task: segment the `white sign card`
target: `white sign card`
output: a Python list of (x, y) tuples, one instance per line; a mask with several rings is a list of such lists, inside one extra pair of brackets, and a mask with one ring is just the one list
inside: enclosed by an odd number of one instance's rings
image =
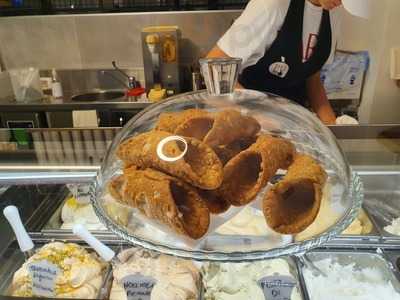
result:
[(139, 274), (134, 274), (126, 276), (122, 280), (122, 284), (125, 290), (128, 300), (151, 300), (151, 292), (157, 281), (153, 277), (143, 276)]
[(259, 286), (262, 288), (264, 295), (265, 299), (282, 300), (290, 300), (293, 289), (297, 283), (293, 277), (289, 276), (282, 276), (278, 275), (276, 276), (268, 276), (263, 278), (258, 281)]
[(32, 283), (32, 292), (34, 296), (49, 297), (55, 297), (55, 285), (57, 276), (62, 272), (57, 266), (51, 263), (46, 260), (31, 263), (28, 267), (28, 271), (31, 277)]

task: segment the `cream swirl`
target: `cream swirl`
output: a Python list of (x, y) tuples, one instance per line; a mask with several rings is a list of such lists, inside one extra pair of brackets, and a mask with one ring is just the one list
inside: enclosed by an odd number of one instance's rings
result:
[(92, 299), (96, 298), (100, 288), (101, 288), (103, 275), (106, 265), (97, 255), (90, 253), (82, 247), (76, 244), (68, 243), (54, 242), (45, 245), (40, 249), (31, 257), (22, 266), (14, 275), (12, 285), (12, 296), (18, 296), (29, 297), (33, 296), (32, 289), (32, 280), (28, 270), (31, 263), (42, 261), (47, 261), (59, 268), (62, 272), (55, 278), (55, 297), (60, 298), (77, 298)]

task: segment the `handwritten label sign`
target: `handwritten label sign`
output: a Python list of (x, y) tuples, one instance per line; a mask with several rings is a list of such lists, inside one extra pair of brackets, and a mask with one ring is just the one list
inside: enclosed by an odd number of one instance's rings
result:
[(55, 281), (57, 277), (61, 272), (59, 268), (53, 264), (45, 260), (40, 261), (29, 264), (28, 271), (31, 277), (32, 283), (32, 291), (33, 295), (37, 296), (46, 297), (55, 297)]
[(151, 300), (151, 293), (153, 288), (156, 283), (156, 281), (153, 277), (143, 276), (139, 274), (134, 274), (126, 276), (122, 280), (122, 284), (125, 290), (128, 300)]
[(288, 276), (281, 276), (268, 276), (263, 278), (258, 281), (259, 286), (262, 288), (264, 295), (265, 299), (284, 300), (290, 300), (293, 289), (297, 284), (296, 280), (292, 277)]

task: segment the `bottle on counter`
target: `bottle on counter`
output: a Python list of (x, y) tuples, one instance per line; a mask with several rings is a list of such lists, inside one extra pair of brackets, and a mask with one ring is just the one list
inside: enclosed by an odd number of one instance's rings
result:
[(63, 97), (63, 92), (61, 84), (62, 83), (58, 80), (56, 70), (54, 69), (52, 69), (52, 85), (51, 83), (52, 91), (52, 95), (54, 98), (55, 99), (59, 99)]

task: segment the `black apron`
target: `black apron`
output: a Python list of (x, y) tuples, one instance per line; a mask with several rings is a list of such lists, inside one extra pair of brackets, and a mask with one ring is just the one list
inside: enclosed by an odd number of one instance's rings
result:
[(239, 78), (240, 85), (248, 89), (252, 89), (275, 94), (292, 100), (304, 106), (307, 98), (306, 91), (306, 79), (319, 71), (328, 59), (330, 55), (332, 42), (332, 32), (329, 11), (323, 10), (317, 43), (309, 60), (305, 62), (302, 61), (303, 35), (303, 25), (305, 0), (291, 0), (289, 8), (284, 22), (275, 40), (269, 49), (267, 49), (264, 56), (254, 65), (245, 68)]

